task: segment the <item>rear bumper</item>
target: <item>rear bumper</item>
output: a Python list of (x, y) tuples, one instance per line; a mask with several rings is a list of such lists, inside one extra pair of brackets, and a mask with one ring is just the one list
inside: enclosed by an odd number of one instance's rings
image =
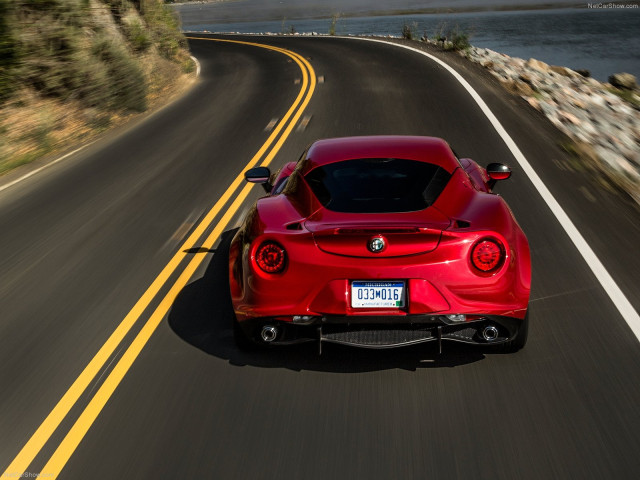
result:
[[(510, 341), (516, 336), (523, 320), (518, 318), (494, 315), (487, 315), (472, 321), (455, 323), (440, 315), (409, 315), (404, 317), (392, 316), (322, 316), (307, 318), (298, 323), (266, 317), (253, 319), (241, 323), (241, 327), (248, 338), (257, 343), (268, 345), (285, 345), (306, 342), (333, 343), (365, 348), (391, 348), (412, 345), (420, 343), (449, 341), (480, 345), (496, 345)], [(268, 341), (263, 340), (261, 333), (264, 328), (274, 328), (277, 333)], [(488, 328), (492, 338), (485, 336)]]
[[(379, 315), (399, 316), (404, 323), (413, 323), (413, 317), (453, 314), (476, 314), (524, 318), (529, 301), (530, 283), (530, 267), (527, 254), (519, 257), (511, 247), (502, 266), (490, 275), (479, 273), (471, 266), (469, 250), (477, 239), (487, 236), (485, 232), (471, 232), (471, 237), (443, 243), (434, 252), (395, 258), (355, 258), (324, 253), (314, 246), (310, 248), (308, 235), (303, 233), (284, 240), (274, 235), (267, 237), (286, 246), (288, 257), (287, 265), (283, 273), (269, 274), (260, 270), (253, 259), (254, 251), (265, 236), (246, 243), (239, 234), (232, 243), (230, 253), (230, 292), (236, 318), (242, 324), (258, 319), (284, 316), (307, 315), (325, 318)], [(406, 287), (405, 307), (384, 309), (378, 308), (354, 308), (351, 297), (353, 281), (402, 281)]]

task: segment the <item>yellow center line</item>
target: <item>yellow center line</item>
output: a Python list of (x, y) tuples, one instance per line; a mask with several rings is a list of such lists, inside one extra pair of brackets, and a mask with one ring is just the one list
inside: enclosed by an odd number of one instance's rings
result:
[[(309, 103), (315, 89), (316, 81), (314, 70), (306, 60), (296, 53), (285, 49), (257, 43), (222, 39), (192, 38), (193, 39), (243, 44), (273, 50), (287, 55), (297, 63), (303, 74), (302, 86), (296, 99), (274, 131), (260, 149), (243, 169), (166, 266), (131, 310), (68, 390), (0, 477), (24, 473), (33, 460), (120, 344), (185, 257), (185, 251), (192, 248), (242, 183), (244, 170), (255, 166), (288, 122), (290, 122), (262, 164), (266, 166), (272, 161)], [(206, 256), (197, 255), (190, 262), (119, 361), (44, 468), (43, 473), (57, 476), (129, 368), (170, 308), (180, 290), (184, 287)], [(246, 185), (242, 190), (203, 245), (207, 249), (212, 248), (222, 232), (248, 195), (252, 185)]]

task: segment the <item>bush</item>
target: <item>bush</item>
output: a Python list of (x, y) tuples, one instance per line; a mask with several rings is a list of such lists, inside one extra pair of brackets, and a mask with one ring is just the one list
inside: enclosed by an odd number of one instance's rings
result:
[(177, 13), (169, 7), (163, 4), (152, 1), (146, 1), (142, 10), (143, 16), (150, 28), (153, 40), (160, 54), (166, 58), (171, 60), (175, 58), (181, 49), (187, 49), (187, 43), (185, 37), (181, 32), (180, 21)]
[(414, 21), (414, 23), (410, 25), (406, 23), (404, 25), (403, 23), (402, 32), (402, 38), (409, 40), (413, 40), (415, 37), (415, 32), (417, 29), (417, 25)]
[(458, 51), (461, 50), (465, 50), (470, 49), (471, 45), (469, 41), (469, 34), (463, 32), (459, 32), (456, 28), (456, 30), (450, 33), (451, 44), (450, 45), (450, 49)]
[(104, 87), (107, 93), (106, 98), (106, 106), (111, 109), (118, 110), (144, 111), (147, 106), (146, 99), (147, 87), (144, 75), (137, 62), (121, 47), (107, 39), (103, 38), (97, 40), (93, 47), (93, 55), (104, 63), (107, 73), (107, 83)]
[(145, 52), (152, 44), (151, 38), (145, 28), (139, 21), (135, 20), (125, 25), (124, 30), (128, 40), (135, 52)]
[(440, 23), (438, 26), (434, 34), (434, 39), (437, 43), (441, 42), (442, 46), (445, 50), (452, 50), (456, 51), (469, 49), (471, 45), (469, 41), (470, 35), (469, 33), (461, 31), (458, 25), (453, 29), (446, 30), (446, 23)]
[(15, 83), (14, 78), (15, 74), (15, 70), (18, 65), (18, 56), (17, 43), (12, 26), (15, 22), (14, 7), (12, 0), (0, 0), (0, 103), (7, 99), (13, 91), (15, 87)]
[[(82, 50), (81, 31), (77, 26), (63, 22), (57, 21), (52, 17), (59, 12), (51, 11), (41, 22), (29, 29), (24, 29), (20, 32), (19, 41), (20, 56), (22, 60), (16, 69), (16, 73), (21, 83), (31, 86), (46, 96), (65, 98), (77, 85), (77, 75), (75, 59), (75, 53)], [(27, 13), (25, 21), (29, 21), (29, 14)]]
[(336, 33), (336, 28), (338, 20), (340, 17), (340, 13), (335, 13), (337, 14), (333, 14), (331, 20), (329, 28), (329, 32), (328, 32), (330, 36), (334, 36)]

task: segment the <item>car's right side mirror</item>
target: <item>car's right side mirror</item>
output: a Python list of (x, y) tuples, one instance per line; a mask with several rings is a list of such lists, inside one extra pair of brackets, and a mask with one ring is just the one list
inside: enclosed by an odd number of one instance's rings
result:
[(492, 189), (497, 181), (502, 180), (508, 179), (511, 175), (511, 169), (507, 166), (503, 164), (499, 163), (491, 163), (486, 167), (486, 171), (489, 177), (488, 188)]
[(271, 173), (268, 167), (255, 167), (246, 171), (244, 175), (247, 182), (261, 184), (267, 193), (270, 193), (273, 187), (270, 182)]

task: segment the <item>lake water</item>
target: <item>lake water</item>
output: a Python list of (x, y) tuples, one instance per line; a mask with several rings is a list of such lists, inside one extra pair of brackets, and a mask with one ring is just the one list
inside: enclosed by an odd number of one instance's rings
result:
[[(588, 69), (593, 77), (605, 81), (610, 74), (624, 71), (636, 75), (640, 80), (640, 8), (627, 9), (615, 8), (582, 8), (578, 9), (555, 9), (531, 11), (440, 14), (424, 14), (338, 18), (335, 28), (336, 35), (387, 35), (400, 36), (404, 24), (410, 25), (418, 35), (434, 36), (436, 32), (457, 28), (461, 31), (470, 33), (470, 40), (473, 45), (487, 48), (521, 58), (535, 58), (550, 64), (566, 66), (575, 69)], [(331, 19), (286, 19), (256, 22), (215, 23), (215, 10), (209, 11), (201, 6), (185, 5), (177, 8), (183, 16), (183, 28), (187, 31), (231, 32), (246, 33), (274, 33), (289, 32), (293, 28), (296, 32), (328, 34), (331, 23)]]

